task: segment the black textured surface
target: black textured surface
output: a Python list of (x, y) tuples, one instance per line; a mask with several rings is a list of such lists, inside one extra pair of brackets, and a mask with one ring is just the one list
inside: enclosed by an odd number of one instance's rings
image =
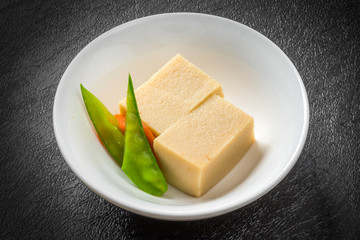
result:
[[(15, 0), (0, 2), (0, 76), (1, 96), (0, 239), (183, 239), (360, 239), (360, 234), (360, 19), (360, 3), (353, 1), (217, 1), (100, 1), (38, 1)], [(221, 16), (246, 24), (268, 37), (280, 47), (294, 63), (302, 77), (308, 93), (311, 114), (308, 138), (304, 150), (294, 168), (280, 184), (260, 199), (236, 211), (210, 219), (192, 222), (170, 222), (148, 219), (118, 208), (96, 195), (75, 177), (63, 159), (55, 141), (52, 123), (52, 108), (56, 88), (65, 69), (78, 52), (97, 36), (118, 25), (134, 19), (153, 14), (178, 11), (199, 12)]]

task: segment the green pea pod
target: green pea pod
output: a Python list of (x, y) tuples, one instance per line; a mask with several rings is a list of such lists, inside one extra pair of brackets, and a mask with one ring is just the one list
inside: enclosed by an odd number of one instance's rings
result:
[(125, 146), (123, 164), (122, 168), (125, 173), (132, 181), (136, 185), (142, 190), (148, 193), (156, 196), (160, 196), (166, 192), (168, 187), (165, 178), (158, 165), (149, 143), (145, 135), (142, 124), (137, 105), (133, 86), (131, 77), (129, 73), (129, 78), (127, 96), (127, 111), (126, 116), (125, 139)]
[(98, 98), (97, 98), (90, 92), (81, 84), (80, 85), (81, 91), (84, 102), (88, 113), (97, 133), (105, 147), (110, 154), (120, 166), (122, 165), (124, 152), (124, 135), (120, 132), (118, 123), (116, 119), (106, 108)]

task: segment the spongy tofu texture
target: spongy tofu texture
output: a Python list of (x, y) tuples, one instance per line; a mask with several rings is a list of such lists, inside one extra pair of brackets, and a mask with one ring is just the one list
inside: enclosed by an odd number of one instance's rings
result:
[(161, 164), (163, 171), (168, 182), (186, 193), (199, 197), (207, 191), (225, 176), (238, 162), (249, 148), (254, 141), (254, 134), (253, 129), (254, 125), (253, 118), (242, 111), (229, 102), (216, 95), (212, 95), (205, 101), (189, 114), (184, 117), (175, 123), (154, 141), (154, 149)]
[(184, 104), (188, 105), (191, 110), (193, 109), (207, 97), (214, 92), (223, 98), (223, 93), (221, 84), (194, 65), (179, 54), (175, 55), (168, 63), (150, 78), (149, 82), (149, 86), (160, 88), (173, 94), (183, 101)]
[[(165, 65), (160, 69), (145, 83), (136, 90), (135, 94), (138, 101), (138, 106), (142, 120), (148, 124), (156, 136), (162, 133), (176, 121), (190, 112), (201, 103), (210, 95), (214, 93), (223, 97), (222, 85), (179, 54), (177, 54)], [(125, 98), (119, 102), (121, 114), (126, 112), (126, 100)]]
[[(162, 90), (162, 89), (149, 86), (147, 84), (143, 86), (136, 90), (136, 95), (139, 112), (142, 119), (152, 130), (156, 137), (159, 135), (180, 118), (184, 116), (188, 111), (186, 105), (182, 104), (182, 101), (175, 96), (171, 94), (167, 91)], [(126, 111), (126, 109), (123, 109), (122, 112)]]

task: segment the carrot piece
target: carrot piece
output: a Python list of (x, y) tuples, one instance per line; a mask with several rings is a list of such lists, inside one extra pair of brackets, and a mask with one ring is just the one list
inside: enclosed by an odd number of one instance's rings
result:
[(125, 115), (121, 114), (116, 114), (114, 115), (116, 119), (118, 122), (120, 129), (120, 130), (124, 135), (125, 131)]
[(147, 138), (150, 144), (151, 148), (153, 148), (153, 142), (155, 138), (150, 128), (146, 123), (142, 122), (144, 131)]
[[(149, 142), (152, 149), (153, 149), (153, 142), (155, 138), (150, 128), (146, 123), (142, 122), (144, 131), (147, 138)], [(120, 129), (120, 130), (124, 135), (125, 131), (125, 116), (127, 115), (121, 114), (116, 114), (114, 115), (118, 122)]]

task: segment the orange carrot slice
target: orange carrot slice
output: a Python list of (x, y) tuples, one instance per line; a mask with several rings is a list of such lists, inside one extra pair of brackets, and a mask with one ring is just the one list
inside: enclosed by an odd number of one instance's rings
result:
[[(150, 128), (146, 123), (142, 122), (144, 131), (147, 138), (149, 142), (152, 149), (153, 149), (153, 142), (155, 138)], [(125, 131), (125, 114), (116, 114), (114, 115), (118, 122), (120, 129), (120, 130), (124, 135)]]
[(118, 122), (120, 129), (120, 130), (124, 135), (125, 131), (125, 115), (121, 114), (116, 114), (114, 115), (116, 119)]

